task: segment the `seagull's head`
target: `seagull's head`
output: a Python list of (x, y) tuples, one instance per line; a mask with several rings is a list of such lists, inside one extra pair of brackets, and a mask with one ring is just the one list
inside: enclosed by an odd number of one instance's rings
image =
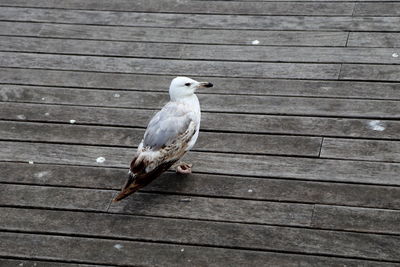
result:
[(173, 100), (177, 100), (193, 95), (198, 88), (211, 87), (213, 86), (213, 84), (208, 82), (199, 82), (194, 80), (187, 77), (177, 77), (172, 80), (172, 81), (170, 85), (169, 92), (172, 101)]

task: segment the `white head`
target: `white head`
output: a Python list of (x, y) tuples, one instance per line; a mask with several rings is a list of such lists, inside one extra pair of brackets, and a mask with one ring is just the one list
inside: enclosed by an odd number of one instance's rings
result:
[(174, 101), (193, 95), (198, 88), (207, 87), (212, 87), (213, 85), (212, 83), (206, 82), (198, 82), (194, 80), (187, 77), (177, 77), (172, 80), (172, 81), (170, 85), (169, 92), (171, 100)]

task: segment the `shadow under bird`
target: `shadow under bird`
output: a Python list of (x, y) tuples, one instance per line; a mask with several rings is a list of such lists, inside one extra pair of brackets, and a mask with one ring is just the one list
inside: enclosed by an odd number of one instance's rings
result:
[(198, 137), (201, 117), (200, 105), (197, 97), (194, 92), (201, 87), (212, 87), (214, 84), (207, 82), (198, 82), (192, 79), (185, 77), (177, 77), (172, 80), (169, 90), (170, 100), (150, 121), (148, 125), (143, 138), (131, 163), (128, 178), (120, 193), (114, 198), (114, 202), (119, 201), (147, 185), (171, 167), (175, 167), (176, 172), (186, 174), (191, 173), (192, 164), (182, 162), (178, 162), (184, 155), (188, 151), (193, 147)]

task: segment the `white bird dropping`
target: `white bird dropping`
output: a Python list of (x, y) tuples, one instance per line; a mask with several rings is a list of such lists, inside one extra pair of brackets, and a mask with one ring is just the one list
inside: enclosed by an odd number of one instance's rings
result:
[(399, 54), (398, 53), (394, 53), (393, 52), (392, 57), (395, 58), (399, 57)]
[(114, 248), (119, 249), (119, 250), (123, 248), (123, 245), (119, 244), (115, 244), (114, 247)]
[(252, 42), (253, 45), (258, 45), (260, 43), (259, 40), (255, 40), (253, 41)]
[(369, 128), (375, 131), (384, 131), (385, 129), (385, 123), (379, 120), (373, 120), (368, 123)]
[(72, 119), (71, 119), (70, 122), (72, 124), (73, 124), (77, 121)]
[(33, 164), (35, 163), (31, 160), (32, 161), (28, 161), (29, 164)]
[(96, 160), (97, 163), (101, 163), (105, 162), (105, 158), (103, 157), (98, 157)]

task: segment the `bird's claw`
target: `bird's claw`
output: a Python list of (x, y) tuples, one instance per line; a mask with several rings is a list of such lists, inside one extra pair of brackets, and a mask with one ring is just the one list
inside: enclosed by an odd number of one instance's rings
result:
[(177, 173), (184, 174), (190, 174), (192, 171), (191, 172), (192, 164), (184, 163), (185, 162), (180, 162), (180, 163), (176, 165), (175, 169)]

